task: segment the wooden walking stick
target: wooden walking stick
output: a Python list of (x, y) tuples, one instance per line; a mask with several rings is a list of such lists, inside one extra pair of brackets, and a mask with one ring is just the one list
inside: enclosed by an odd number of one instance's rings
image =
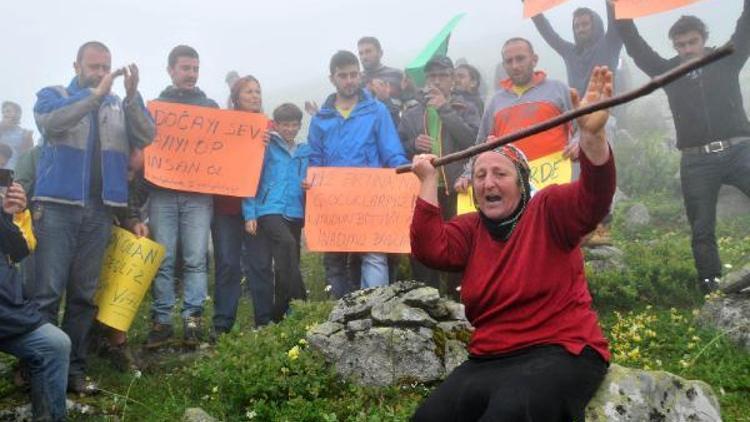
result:
[[(433, 160), (432, 165), (437, 167), (477, 155), (503, 145), (543, 132), (559, 125), (564, 124), (584, 115), (626, 103), (649, 94), (693, 71), (733, 54), (734, 46), (729, 43), (702, 57), (686, 62), (669, 71), (655, 77), (646, 84), (634, 90), (573, 110), (564, 113), (556, 117), (504, 136), (492, 142), (488, 142), (473, 146), (464, 150), (446, 155)], [(411, 164), (396, 167), (396, 173), (406, 173), (411, 171)]]

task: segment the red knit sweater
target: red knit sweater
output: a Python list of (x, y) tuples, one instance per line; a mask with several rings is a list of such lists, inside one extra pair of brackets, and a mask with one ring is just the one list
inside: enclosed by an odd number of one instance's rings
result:
[(427, 266), (443, 270), (464, 271), (461, 287), (461, 299), (466, 308), (466, 316), (475, 328), (469, 346), (469, 353), (476, 356), (492, 356), (520, 350), (534, 345), (557, 344), (578, 356), (586, 345), (595, 349), (606, 361), (610, 359), (608, 344), (598, 324), (597, 316), (591, 308), (592, 301), (585, 278), (583, 257), (579, 244), (583, 236), (592, 231), (607, 213), (615, 190), (615, 169), (613, 157), (604, 165), (594, 166), (581, 154), (581, 178), (570, 184), (550, 186), (538, 192), (531, 200), (507, 242), (493, 240), (476, 213), (462, 215), (443, 223), (439, 208), (419, 199), (415, 209), (411, 229), (411, 253)]

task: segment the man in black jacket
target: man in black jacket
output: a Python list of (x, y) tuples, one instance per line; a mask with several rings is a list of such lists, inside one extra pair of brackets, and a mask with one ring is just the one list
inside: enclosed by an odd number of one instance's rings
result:
[[(424, 101), (410, 108), (404, 112), (398, 128), (400, 138), (409, 159), (419, 153), (430, 153), (440, 156), (463, 150), (474, 145), (479, 126), (480, 116), (475, 106), (452, 94), (454, 86), (454, 66), (450, 58), (443, 56), (435, 56), (427, 62), (424, 69), (427, 81)], [(457, 194), (454, 189), (454, 184), (463, 171), (466, 159), (444, 166), (441, 173), (438, 197), (444, 219), (450, 219), (456, 215), (457, 201)], [(412, 258), (412, 274), (413, 278), (439, 288), (439, 272), (430, 269)], [(448, 282), (449, 294), (456, 296), (454, 289), (459, 281), (456, 277), (449, 277)]]
[(63, 331), (52, 324), (46, 322), (36, 305), (23, 296), (22, 278), (18, 274), (15, 264), (29, 254), (37, 242), (31, 232), (31, 216), (26, 208), (27, 202), (26, 195), (20, 184), (16, 183), (9, 187), (2, 199), (2, 209), (0, 213), (0, 252), (2, 256), (0, 264), (0, 351), (11, 354), (21, 359), (30, 377), (33, 420), (60, 421), (65, 419), (66, 409), (66, 391), (71, 343), (69, 338)]
[[(739, 81), (739, 74), (750, 55), (750, 0), (744, 0), (744, 9), (731, 40), (736, 50), (732, 56), (692, 73), (665, 87), (677, 132), (677, 147), (682, 152), (681, 167), (681, 181), (686, 211), (692, 232), (692, 249), (701, 287), (706, 291), (716, 290), (722, 269), (715, 237), (716, 204), (720, 187), (724, 184), (734, 185), (750, 197), (750, 123), (744, 110)], [(649, 46), (639, 34), (632, 20), (620, 20), (617, 25), (628, 53), (640, 69), (650, 76), (663, 73), (686, 61), (700, 57), (712, 50), (705, 46), (708, 36), (705, 24), (696, 16), (682, 16), (670, 29), (669, 36), (678, 55), (671, 59), (664, 59)]]

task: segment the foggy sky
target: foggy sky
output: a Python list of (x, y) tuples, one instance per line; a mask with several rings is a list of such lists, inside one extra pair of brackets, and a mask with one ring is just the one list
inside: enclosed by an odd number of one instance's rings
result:
[[(465, 57), (488, 75), (499, 58), (500, 44), (511, 36), (526, 36), (534, 43), (540, 56), (539, 67), (548, 70), (552, 77), (566, 80), (561, 59), (545, 45), (530, 21), (522, 19), (522, 6), (519, 0), (348, 0), (303, 1), (225, 0), (64, 0), (1, 0), (0, 7), (2, 41), (0, 45), (0, 99), (19, 102), (24, 110), (22, 126), (36, 130), (32, 114), (36, 91), (47, 85), (67, 85), (74, 75), (72, 66), (78, 46), (89, 40), (103, 41), (112, 51), (113, 67), (135, 62), (141, 69), (140, 91), (146, 100), (155, 98), (170, 83), (166, 70), (166, 55), (176, 44), (187, 44), (196, 48), (201, 56), (201, 71), (198, 86), (223, 106), (229, 92), (223, 80), (228, 70), (256, 76), (262, 84), (266, 113), (283, 100), (300, 103), (306, 99), (320, 100), (333, 89), (327, 79), (329, 57), (340, 48), (356, 51), (356, 40), (365, 35), (378, 36), (385, 50), (384, 64), (402, 69), (455, 14), (466, 12), (466, 16), (453, 33), (448, 55), (454, 58)], [(696, 14), (707, 22), (711, 31), (709, 45), (723, 44), (732, 33), (742, 5), (742, 0), (704, 0), (689, 7), (637, 20), (638, 27), (652, 46), (664, 56), (673, 56), (666, 34), (667, 28), (682, 14)], [(546, 14), (563, 37), (572, 40), (571, 17), (575, 7), (588, 6), (604, 15), (604, 0), (572, 0)], [(123, 95), (122, 81), (115, 82), (115, 92)]]

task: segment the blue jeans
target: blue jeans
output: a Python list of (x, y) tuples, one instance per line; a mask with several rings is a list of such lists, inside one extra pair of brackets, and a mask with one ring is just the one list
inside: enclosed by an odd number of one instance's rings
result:
[(30, 373), (32, 412), (34, 420), (55, 421), (65, 420), (66, 410), (66, 393), (71, 342), (68, 336), (61, 330), (52, 324), (46, 323), (33, 331), (0, 342), (0, 351), (11, 354), (22, 360), (28, 368)]
[(94, 297), (98, 284), (103, 256), (110, 238), (113, 217), (111, 210), (99, 201), (88, 204), (84, 207), (46, 202), (36, 203), (34, 209), (34, 230), (38, 242), (34, 257), (35, 273), (33, 279), (27, 281), (27, 290), (30, 294), (29, 299), (38, 304), (40, 311), (47, 322), (57, 325), (61, 297), (65, 294), (65, 311), (62, 321), (61, 328), (71, 339), (70, 375), (82, 375), (85, 370), (89, 335), (93, 324), (97, 308), (94, 302)]
[(156, 189), (151, 192), (149, 202), (149, 224), (155, 241), (165, 246), (166, 253), (153, 284), (152, 291), (153, 300), (152, 309), (152, 318), (156, 323), (172, 325), (172, 311), (176, 302), (175, 294), (174, 271), (178, 242), (182, 254), (183, 270), (183, 305), (181, 314), (183, 319), (193, 316), (201, 316), (207, 295), (207, 258), (209, 234), (213, 209), (213, 197), (209, 195)]
[(215, 213), (213, 219), (211, 229), (214, 257), (215, 275), (213, 324), (216, 332), (221, 333), (230, 331), (235, 322), (238, 304), (242, 291), (241, 285), (242, 273), (241, 265), (244, 222), (241, 215), (226, 215)]
[(700, 152), (683, 153), (681, 159), (681, 182), (686, 212), (692, 233), (692, 249), (699, 280), (710, 279), (721, 276), (722, 269), (715, 235), (716, 207), (719, 191), (722, 184), (733, 185), (750, 197), (750, 140), (744, 142), (730, 147), (724, 151), (707, 154)]
[(243, 237), (245, 265), (247, 273), (247, 279), (253, 303), (255, 325), (258, 327), (271, 323), (274, 304), (274, 275), (272, 265), (271, 245), (264, 236), (254, 235), (250, 235), (244, 232)]
[[(332, 287), (332, 295), (337, 299), (359, 288), (364, 289), (374, 287), (384, 286), (388, 284), (389, 276), (387, 255), (383, 253), (364, 253), (358, 254), (343, 252), (329, 252), (324, 254), (324, 264), (327, 283)], [(359, 272), (352, 264), (357, 265), (358, 260), (360, 265)], [(355, 279), (359, 273), (359, 280)]]

